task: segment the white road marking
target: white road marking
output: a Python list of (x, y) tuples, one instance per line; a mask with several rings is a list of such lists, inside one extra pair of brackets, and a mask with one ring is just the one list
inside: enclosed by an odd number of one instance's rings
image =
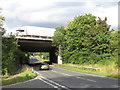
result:
[(87, 79), (86, 80), (94, 82), (97, 82), (95, 80)]
[(41, 78), (38, 79), (49, 85), (55, 88), (58, 88), (58, 86), (56, 86), (46, 81)]
[(46, 78), (42, 76), (41, 77), (42, 79), (47, 81), (58, 86), (68, 90), (70, 90), (70, 89), (66, 87), (55, 82)]
[(81, 77), (77, 77), (75, 78), (79, 78), (85, 80), (87, 79)]
[[(80, 77), (75, 77), (78, 78), (89, 81), (95, 82), (97, 82), (93, 80)], [(68, 76), (73, 76), (71, 75), (59, 72), (52, 70), (53, 72), (61, 74)]]
[(58, 72), (53, 70), (51, 71), (57, 73), (68, 76), (73, 76), (65, 73), (59, 72)]
[(75, 77), (78, 78), (89, 81), (96, 82), (96, 81), (89, 79), (84, 78), (80, 77)]

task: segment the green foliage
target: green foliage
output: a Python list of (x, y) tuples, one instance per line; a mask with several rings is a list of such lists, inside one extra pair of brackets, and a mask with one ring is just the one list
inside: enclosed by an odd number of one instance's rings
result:
[(14, 36), (10, 36), (9, 40), (8, 38), (4, 38), (3, 36), (2, 41), (2, 62), (3, 74), (7, 74), (8, 73), (12, 74), (14, 72), (12, 71), (16, 71), (17, 68), (14, 66), (17, 66), (19, 64), (17, 60), (17, 55), (16, 54), (18, 50), (17, 41)]
[(98, 20), (96, 20), (96, 17), (91, 14), (85, 14), (87, 15), (83, 15), (75, 17), (73, 21), (70, 22), (66, 28), (62, 27), (57, 27), (55, 32), (54, 35), (53, 40), (53, 44), (60, 47), (60, 51), (59, 53), (62, 58), (63, 62), (65, 63), (82, 64), (87, 63), (92, 64), (100, 62), (101, 60), (105, 60), (110, 58), (111, 54), (110, 42), (112, 39), (110, 35), (111, 35), (111, 31), (108, 29), (110, 29), (110, 25), (107, 24), (107, 20), (106, 16), (104, 20), (101, 20), (98, 16)]
[(19, 47), (17, 43), (18, 41), (15, 36), (10, 35), (10, 37), (9, 38), (3, 37), (2, 40), (2, 71), (3, 75), (8, 74), (16, 74), (17, 70), (20, 68), (21, 64), (25, 63), (26, 62), (22, 62), (28, 59), (27, 57), (29, 57), (24, 55), (26, 54), (17, 48)]
[(110, 42), (111, 53), (115, 53), (113, 52), (118, 51), (118, 31), (117, 30), (113, 30), (111, 33), (111, 38), (112, 40)]
[(50, 56), (49, 58), (49, 53), (47, 52), (34, 52), (36, 53), (31, 53), (37, 56), (40, 56), (42, 59), (49, 60)]
[[(18, 47), (18, 42), (15, 36), (10, 35), (10, 36), (9, 38), (5, 37), (3, 37), (1, 38), (1, 36), (5, 33), (5, 29), (3, 27), (3, 21), (6, 19), (1, 15), (0, 16), (0, 40), (1, 40), (0, 43), (1, 41), (0, 46), (1, 47), (0, 50), (2, 47), (2, 58), (0, 58), (0, 59), (2, 63), (2, 71), (1, 70), (0, 72), (2, 72), (2, 73), (3, 75), (8, 74), (16, 74), (17, 70), (19, 70), (20, 66), (21, 66), (20, 64), (26, 63), (29, 57), (30, 56), (26, 53), (25, 53), (18, 49), (19, 45)], [(1, 51), (0, 54), (1, 56)], [(1, 11), (0, 13), (1, 14)], [(22, 62), (23, 61), (25, 62)]]
[[(3, 21), (6, 19), (1, 15), (0, 16), (0, 34), (4, 35), (3, 34), (5, 33), (5, 29), (3, 27)], [(0, 10), (1, 10), (1, 9), (0, 8)], [(1, 14), (1, 11), (0, 13)]]
[(57, 46), (61, 45), (65, 37), (64, 38), (65, 34), (65, 30), (63, 26), (59, 27), (56, 27), (56, 30), (53, 37), (53, 45)]
[(111, 54), (113, 54), (111, 56), (112, 60), (110, 61), (114, 61), (116, 63), (117, 67), (120, 67), (120, 62), (119, 64), (120, 60), (119, 58), (118, 60), (119, 54), (120, 56), (119, 52), (119, 48), (120, 46), (119, 41), (120, 39), (119, 34), (120, 30), (113, 30), (111, 33), (111, 37), (112, 41), (111, 39), (110, 43)]

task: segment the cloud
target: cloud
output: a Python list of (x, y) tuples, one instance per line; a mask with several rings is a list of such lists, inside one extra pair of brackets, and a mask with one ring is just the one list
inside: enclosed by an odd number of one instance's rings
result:
[(98, 17), (101, 17), (103, 20), (106, 16), (108, 21), (107, 22), (110, 26), (111, 24), (111, 29), (115, 28), (116, 30), (118, 26), (118, 5), (114, 5), (116, 6), (108, 7), (103, 7), (101, 6), (94, 10), (96, 11), (93, 12), (91, 13)]
[(83, 15), (86, 13), (91, 13), (94, 15), (98, 17), (98, 16), (104, 18), (105, 16), (108, 17), (108, 24), (112, 25), (112, 28), (116, 28), (118, 24), (117, 23), (118, 17), (118, 13), (117, 4), (118, 0), (97, 0), (97, 3), (96, 0), (59, 0), (22, 0), (0, 0), (0, 4), (3, 9), (3, 11), (2, 12), (6, 19), (5, 22), (5, 27), (7, 27), (9, 29), (16, 28), (14, 27), (19, 27), (27, 25), (27, 26), (31, 25), (34, 26), (47, 27), (54, 28), (57, 26), (64, 26), (68, 24), (65, 22), (72, 20), (75, 16), (79, 15)]

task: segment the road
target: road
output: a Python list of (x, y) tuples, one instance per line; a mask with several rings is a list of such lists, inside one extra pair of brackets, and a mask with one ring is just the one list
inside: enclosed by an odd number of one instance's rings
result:
[[(34, 79), (19, 83), (5, 86), (2, 88), (50, 88), (48, 89), (53, 88), (55, 88), (55, 90), (61, 90), (61, 88), (65, 90), (71, 90), (71, 88), (118, 88), (118, 79), (108, 77), (104, 77), (90, 74), (82, 73), (74, 71), (67, 70), (59, 68), (53, 67), (51, 67), (51, 70), (39, 70), (37, 66), (35, 66), (34, 69), (38, 74), (38, 75), (39, 76)], [(115, 89), (110, 89), (113, 90)]]
[(40, 60), (35, 56), (30, 56), (29, 60), (29, 64), (35, 64), (43, 62)]

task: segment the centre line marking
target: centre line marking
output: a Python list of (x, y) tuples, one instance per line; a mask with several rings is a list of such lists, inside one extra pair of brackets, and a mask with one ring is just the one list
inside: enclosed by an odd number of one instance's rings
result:
[(58, 72), (53, 70), (51, 71), (57, 73), (68, 76), (73, 76), (65, 73)]
[(89, 81), (96, 82), (96, 81), (90, 79), (86, 79), (81, 77), (75, 77), (78, 78)]
[(87, 79), (86, 80), (94, 82), (97, 82), (95, 80)]

